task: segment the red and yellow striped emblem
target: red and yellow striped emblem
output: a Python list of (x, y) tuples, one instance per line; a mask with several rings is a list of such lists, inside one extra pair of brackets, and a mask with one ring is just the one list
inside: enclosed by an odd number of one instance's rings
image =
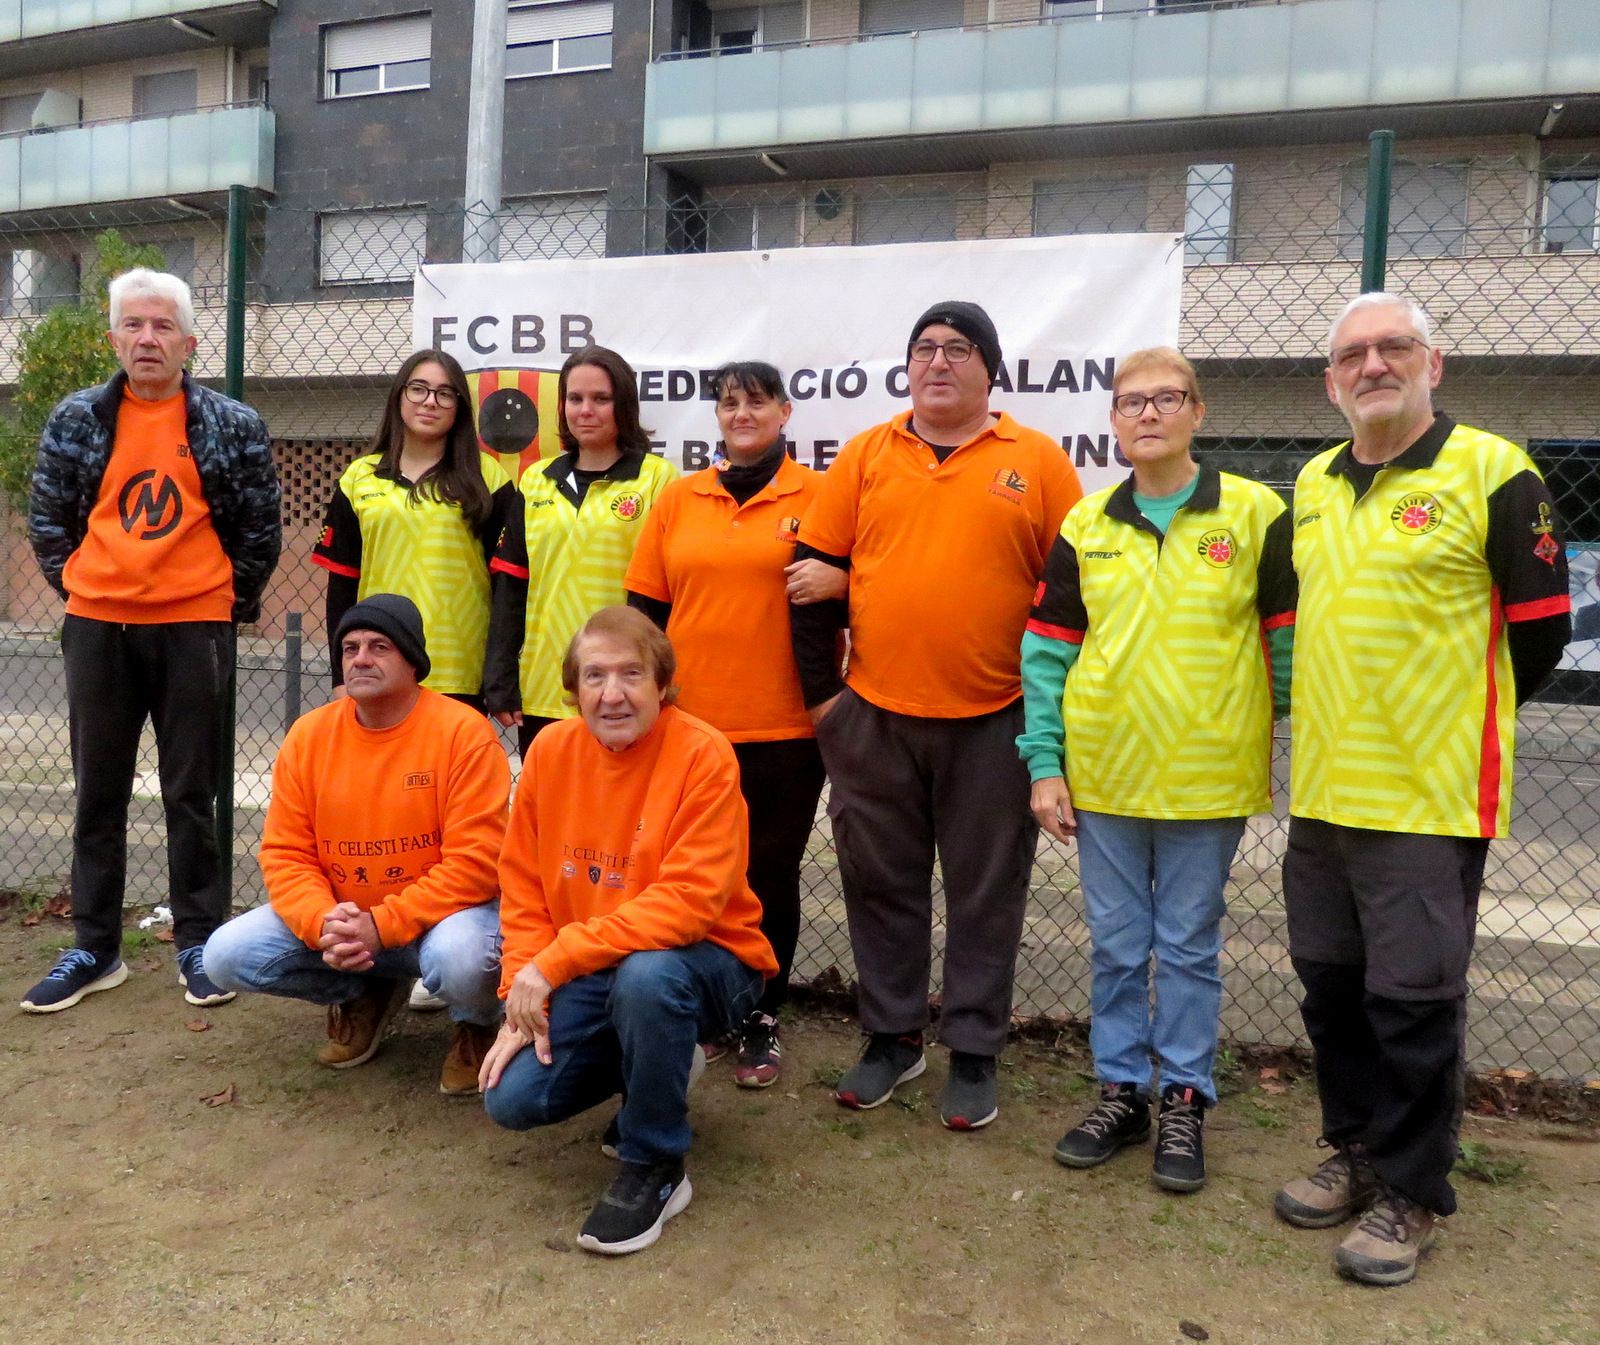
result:
[(531, 463), (556, 456), (561, 452), (557, 429), (557, 371), (522, 369), (487, 369), (467, 372), (482, 450), (495, 455), (515, 481)]

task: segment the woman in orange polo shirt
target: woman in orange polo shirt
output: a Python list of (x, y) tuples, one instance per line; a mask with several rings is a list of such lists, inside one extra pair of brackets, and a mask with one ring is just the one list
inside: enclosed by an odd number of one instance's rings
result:
[(761, 929), (776, 953), (780, 968), (740, 1030), (734, 1080), (742, 1087), (765, 1088), (781, 1071), (777, 1012), (784, 1002), (799, 929), (799, 873), (825, 776), (791, 653), (784, 568), (792, 561), (796, 531), (822, 477), (788, 457), (783, 432), (792, 410), (780, 372), (768, 363), (728, 363), (714, 375), (722, 447), (713, 466), (666, 487), (649, 516), (626, 575), (627, 600), (668, 632), (678, 657), (679, 707), (719, 728), (733, 743), (750, 818), (749, 882), (762, 903)]

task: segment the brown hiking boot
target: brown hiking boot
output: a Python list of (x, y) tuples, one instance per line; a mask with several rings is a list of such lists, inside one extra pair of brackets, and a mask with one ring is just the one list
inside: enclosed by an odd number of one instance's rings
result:
[(409, 988), (408, 981), (374, 978), (358, 997), (346, 1004), (331, 1006), (328, 1011), (327, 1024), (328, 1041), (317, 1053), (318, 1062), (330, 1068), (341, 1069), (362, 1065), (378, 1051), (385, 1030), (393, 1016), (405, 1001)]
[(1369, 1284), (1388, 1286), (1406, 1283), (1415, 1276), (1418, 1260), (1434, 1243), (1436, 1228), (1436, 1215), (1397, 1191), (1384, 1187), (1356, 1228), (1343, 1241), (1335, 1252), (1335, 1264), (1341, 1275)]
[(1309, 1176), (1290, 1181), (1276, 1194), (1273, 1211), (1284, 1221), (1299, 1228), (1314, 1229), (1333, 1227), (1354, 1216), (1368, 1205), (1379, 1190), (1379, 1182), (1360, 1145), (1341, 1146)]
[(456, 1025), (456, 1031), (442, 1066), (439, 1082), (439, 1092), (452, 1096), (475, 1094), (479, 1092), (479, 1075), (484, 1058), (497, 1036), (497, 1029), (462, 1021)]

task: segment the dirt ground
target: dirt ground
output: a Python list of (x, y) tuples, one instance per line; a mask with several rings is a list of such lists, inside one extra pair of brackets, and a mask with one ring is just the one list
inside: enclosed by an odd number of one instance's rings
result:
[[(169, 946), (147, 945), (130, 954), (130, 982), (56, 1017), (13, 1014), (0, 1051), (0, 1268), (0, 1341), (81, 1340), (152, 1343), (450, 1342), (986, 1342), (1049, 1345), (1211, 1342), (1600, 1342), (1600, 1136), (1526, 1121), (1468, 1120), (1466, 1137), (1513, 1171), (1500, 1185), (1461, 1180), (1462, 1205), (1416, 1283), (1393, 1291), (1346, 1285), (1330, 1269), (1338, 1232), (1297, 1232), (1273, 1221), (1269, 1201), (1281, 1179), (1314, 1163), (1315, 1108), (1308, 1083), (1241, 1078), (1207, 1124), (1211, 1182), (1195, 1197), (1168, 1197), (1149, 1183), (1147, 1148), (1085, 1174), (1055, 1165), (1049, 1151), (1090, 1092), (1083, 1061), (1037, 1046), (1016, 1046), (1003, 1064), (1000, 1120), (973, 1136), (942, 1131), (934, 1102), (945, 1071), (937, 1050), (924, 1079), (872, 1114), (841, 1112), (827, 1088), (858, 1047), (853, 1023), (811, 1012), (787, 1026), (785, 1078), (765, 1094), (735, 1090), (726, 1064), (714, 1065), (695, 1092), (694, 1201), (648, 1252), (611, 1262), (575, 1250), (574, 1234), (613, 1170), (597, 1149), (606, 1110), (526, 1136), (496, 1130), (475, 1102), (441, 1097), (435, 1083), (449, 1028), (441, 1016), (406, 1014), (370, 1066), (334, 1074), (313, 1063), (322, 1015), (307, 1005), (257, 999), (203, 1012), (183, 1004)], [(70, 929), (53, 919), (25, 929), (14, 909), (0, 914), (0, 997), (13, 1006)]]

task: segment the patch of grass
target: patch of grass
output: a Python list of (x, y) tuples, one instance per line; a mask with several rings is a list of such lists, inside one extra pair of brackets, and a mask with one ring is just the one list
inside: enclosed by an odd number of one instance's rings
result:
[(1223, 1046), (1217, 1051), (1213, 1065), (1213, 1077), (1219, 1093), (1230, 1093), (1239, 1091), (1241, 1080), (1241, 1064), (1233, 1049)]
[(857, 1120), (846, 1120), (842, 1119), (830, 1122), (827, 1127), (830, 1133), (841, 1135), (847, 1138), (858, 1141), (863, 1139), (866, 1133), (864, 1124)]
[(1254, 1098), (1251, 1097), (1249, 1119), (1259, 1128), (1270, 1131), (1278, 1131), (1284, 1128), (1285, 1122), (1275, 1109)]
[(920, 1089), (902, 1092), (898, 1091), (893, 1095), (892, 1100), (896, 1106), (909, 1113), (916, 1114), (924, 1110), (927, 1105), (927, 1097)]
[(1172, 1204), (1163, 1204), (1149, 1215), (1149, 1220), (1152, 1224), (1163, 1227), (1170, 1225), (1175, 1217), (1175, 1210)]
[(60, 953), (75, 946), (74, 939), (70, 936), (63, 936), (41, 941), (39, 947), (41, 955), (53, 958)]
[(835, 1064), (817, 1066), (813, 1072), (813, 1082), (831, 1091), (837, 1088), (838, 1084), (844, 1073), (844, 1067)]
[(1520, 1158), (1500, 1155), (1488, 1145), (1475, 1141), (1463, 1141), (1460, 1146), (1460, 1153), (1453, 1170), (1464, 1177), (1490, 1185), (1513, 1185), (1526, 1180), (1528, 1176), (1526, 1161)]
[(135, 928), (124, 932), (122, 938), (122, 952), (124, 957), (135, 956), (154, 951), (159, 942), (150, 931)]

